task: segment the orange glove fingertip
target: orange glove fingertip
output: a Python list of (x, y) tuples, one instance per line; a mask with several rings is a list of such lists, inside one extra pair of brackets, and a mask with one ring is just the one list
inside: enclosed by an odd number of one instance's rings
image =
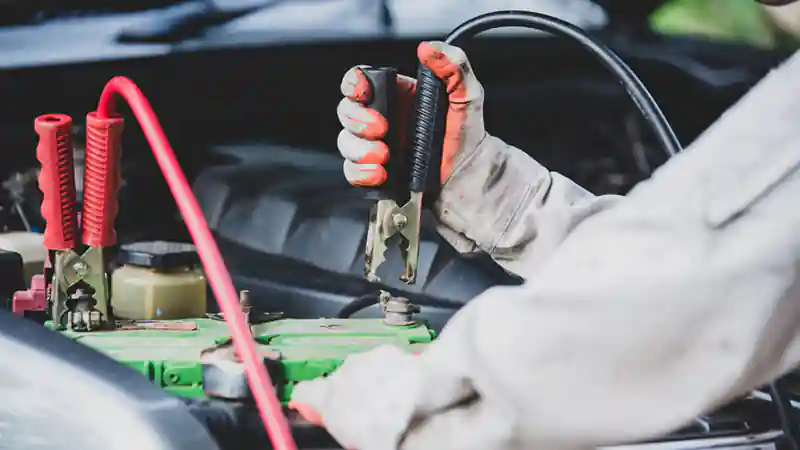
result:
[(383, 117), (383, 115), (376, 111), (368, 108), (367, 111), (371, 117), (371, 120), (369, 121), (361, 132), (362, 137), (369, 140), (376, 140), (384, 137), (388, 130), (388, 123), (387, 119)]
[(313, 425), (319, 427), (323, 427), (323, 422), (321, 416), (312, 408), (307, 404), (291, 401), (288, 403), (288, 407), (298, 412), (303, 419), (307, 421)]
[(379, 168), (374, 170), (365, 171), (366, 175), (356, 180), (351, 181), (352, 185), (360, 187), (374, 187), (382, 185), (387, 179), (387, 175), (386, 170), (379, 166)]
[(426, 42), (422, 42), (418, 47), (417, 51), (420, 62), (434, 73), (438, 77), (445, 80), (458, 72), (458, 68), (445, 53)]
[(387, 146), (384, 142), (380, 141), (376, 141), (373, 147), (368, 151), (356, 162), (359, 164), (375, 164), (382, 165), (388, 162), (389, 156), (389, 150)]
[(361, 68), (356, 68), (355, 72), (357, 77), (355, 85), (354, 85), (352, 94), (348, 97), (352, 100), (359, 102), (365, 102), (369, 100), (371, 88), (370, 84), (366, 76)]
[(427, 42), (421, 42), (418, 46), (417, 50), (417, 54), (418, 58), (424, 65), (428, 66), (432, 61), (441, 59), (445, 56), (441, 52), (436, 49)]

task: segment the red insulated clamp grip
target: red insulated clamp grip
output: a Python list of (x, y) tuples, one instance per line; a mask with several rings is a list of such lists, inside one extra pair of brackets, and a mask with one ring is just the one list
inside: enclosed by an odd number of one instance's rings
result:
[(41, 213), (46, 222), (44, 234), (44, 246), (51, 250), (64, 250), (74, 248), (78, 242), (78, 227), (76, 205), (76, 197), (71, 132), (72, 118), (62, 114), (47, 114), (35, 118), (34, 127), (39, 137), (36, 153), (41, 166), (39, 178), (39, 187), (43, 194)]
[(86, 116), (86, 143), (83, 208), (82, 222), (83, 226), (83, 244), (101, 247), (115, 245), (116, 235), (114, 224), (118, 209), (117, 195), (121, 182), (121, 136), (125, 121), (119, 117), (101, 118), (94, 111)]

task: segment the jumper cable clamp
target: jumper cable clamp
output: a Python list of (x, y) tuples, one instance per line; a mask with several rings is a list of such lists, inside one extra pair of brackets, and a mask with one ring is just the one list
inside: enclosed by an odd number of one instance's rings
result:
[(377, 271), (384, 261), (390, 239), (398, 237), (400, 254), (405, 267), (398, 279), (408, 284), (415, 284), (419, 265), (420, 233), (424, 195), (427, 203), (431, 203), (438, 194), (440, 174), (441, 151), (444, 135), (443, 125), (445, 108), (441, 106), (447, 93), (436, 76), (424, 66), (420, 65), (409, 141), (405, 142), (403, 125), (405, 121), (400, 117), (397, 105), (397, 69), (391, 68), (360, 67), (360, 69), (370, 85), (372, 97), (365, 105), (383, 116), (387, 123), (388, 129), (384, 139), (391, 156), (389, 162), (384, 165), (387, 173), (387, 180), (377, 191), (379, 198), (371, 211), (365, 248), (365, 276), (371, 283), (380, 281)]
[(39, 186), (43, 194), (41, 211), (46, 223), (43, 240), (52, 264), (52, 275), (47, 288), (49, 314), (54, 328), (59, 330), (86, 331), (109, 328), (111, 322), (106, 249), (116, 243), (114, 224), (117, 213), (117, 192), (121, 181), (119, 168), (121, 152), (119, 138), (124, 124), (121, 118), (98, 118), (93, 112), (87, 116), (87, 130), (82, 213), (78, 216), (72, 136), (72, 118), (62, 114), (50, 114), (39, 116), (35, 121), (35, 130), (39, 137), (36, 153), (41, 166)]

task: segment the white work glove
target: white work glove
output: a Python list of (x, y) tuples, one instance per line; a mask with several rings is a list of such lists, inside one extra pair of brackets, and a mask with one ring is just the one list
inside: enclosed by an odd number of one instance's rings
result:
[[(394, 347), (385, 346), (369, 352), (350, 356), (342, 366), (326, 378), (300, 383), (294, 388), (290, 405), (315, 425), (324, 427), (345, 449), (352, 450), (395, 449), (410, 415), (408, 409), (413, 404), (407, 396), (424, 388), (414, 368), (420, 363), (418, 357), (406, 354)], [(382, 402), (372, 403), (362, 398), (364, 393), (381, 392)], [(371, 411), (370, 405), (381, 405), (381, 411)], [(358, 424), (368, 424), (370, 430), (366, 430)], [(385, 408), (392, 404), (394, 408)]]
[[(466, 381), (438, 370), (439, 364), (429, 364), (430, 358), (438, 356), (424, 354), (416, 356), (392, 346), (383, 346), (369, 352), (349, 356), (341, 367), (328, 377), (298, 384), (294, 389), (290, 406), (314, 424), (323, 427), (347, 450), (485, 450), (498, 441), (498, 430), (505, 434), (511, 422), (501, 408), (488, 408), (485, 401), (474, 408), (450, 408), (463, 400), (468, 401), (475, 393)], [(457, 423), (466, 416), (480, 416), (496, 425), (466, 430)], [(440, 363), (448, 355), (438, 355)], [(452, 435), (451, 431), (456, 429), (459, 435)], [(377, 392), (381, 399), (374, 399)], [(432, 422), (425, 419), (435, 418)]]

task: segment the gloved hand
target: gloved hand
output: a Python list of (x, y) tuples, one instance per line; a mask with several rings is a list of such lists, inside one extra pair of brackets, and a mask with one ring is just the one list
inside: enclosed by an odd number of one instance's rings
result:
[[(417, 392), (419, 385), (410, 390), (396, 383), (419, 384), (414, 374), (415, 358), (394, 347), (382, 347), (374, 351), (350, 356), (341, 367), (327, 377), (301, 383), (295, 386), (289, 406), (297, 411), (307, 420), (315, 425), (323, 427), (345, 448), (351, 450), (366, 450), (395, 448), (390, 444), (398, 442), (405, 427), (408, 406), (413, 403), (404, 399), (408, 392)], [(372, 412), (362, 397), (363, 392), (383, 392), (395, 407)], [(370, 426), (368, 432), (363, 428), (361, 424)]]
[[(446, 117), (446, 126), (441, 167), (441, 181), (444, 186), (457, 163), (467, 159), (476, 151), (487, 135), (484, 126), (482, 113), (483, 99), (483, 89), (471, 68), (465, 53), (459, 48), (440, 42), (422, 42), (418, 48), (418, 59), (446, 83), (450, 105)], [(389, 160), (389, 149), (381, 140), (387, 131), (387, 121), (378, 112), (367, 108), (362, 104), (371, 97), (369, 82), (358, 67), (354, 67), (345, 74), (341, 84), (341, 92), (345, 97), (339, 104), (337, 114), (344, 128), (338, 138), (338, 148), (345, 158), (344, 171), (347, 180), (354, 186), (377, 186), (386, 181), (387, 175), (382, 165)], [(409, 117), (417, 80), (401, 75), (398, 80), (400, 94), (399, 107), (403, 109), (400, 117)]]
[[(452, 418), (442, 418), (418, 428), (411, 422), (422, 421), (432, 414), (442, 413), (447, 406), (473, 395), (473, 391), (465, 380), (436, 370), (427, 361), (427, 355), (412, 355), (392, 346), (383, 346), (367, 352), (349, 356), (343, 365), (328, 377), (298, 384), (294, 389), (289, 406), (295, 409), (311, 423), (323, 427), (345, 448), (351, 450), (395, 450), (399, 448), (419, 450), (473, 450), (491, 448), (492, 441), (486, 442), (486, 434), (491, 435), (495, 427), (487, 427), (469, 432), (463, 429), (459, 438), (443, 438), (439, 433), (443, 427), (452, 426)], [(447, 356), (438, 355), (439, 361), (446, 360)], [(498, 421), (505, 416), (497, 413)]]
[[(444, 81), (449, 96), (441, 168), (442, 188), (432, 210), (438, 222), (438, 232), (459, 252), (485, 251), (509, 271), (520, 274), (519, 270), (546, 260), (575, 224), (596, 210), (594, 196), (563, 176), (549, 171), (524, 152), (487, 133), (483, 117), (484, 92), (464, 52), (459, 48), (439, 42), (422, 42), (417, 49), (420, 61)], [(386, 181), (388, 175), (382, 165), (389, 159), (389, 149), (381, 140), (387, 130), (386, 120), (378, 112), (364, 107), (363, 102), (370, 97), (370, 83), (356, 66), (347, 72), (341, 84), (341, 90), (345, 97), (338, 105), (338, 116), (344, 128), (338, 138), (338, 147), (345, 158), (344, 173), (348, 181), (354, 186), (377, 186)], [(398, 79), (400, 95), (399, 107), (406, 110), (402, 117), (410, 118), (416, 80), (401, 75)]]

